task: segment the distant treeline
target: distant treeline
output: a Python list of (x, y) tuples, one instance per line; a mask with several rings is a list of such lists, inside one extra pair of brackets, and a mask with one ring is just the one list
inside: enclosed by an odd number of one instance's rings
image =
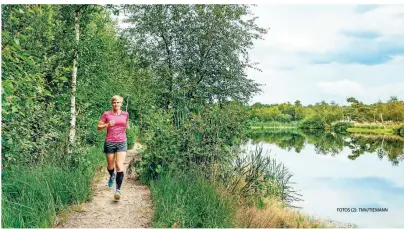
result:
[(404, 121), (404, 101), (399, 100), (397, 97), (393, 96), (386, 102), (380, 101), (376, 103), (368, 105), (363, 103), (352, 97), (348, 98), (347, 101), (350, 105), (340, 106), (334, 102), (328, 103), (324, 101), (313, 105), (303, 106), (299, 100), (298, 100), (293, 103), (268, 104), (255, 103), (250, 108), (250, 116), (252, 121), (259, 122), (271, 122), (275, 121), (280, 122), (286, 122), (299, 121), (303, 122), (313, 120), (321, 120), (324, 125), (330, 125), (334, 122), (341, 121), (368, 122), (381, 122), (379, 123), (392, 122), (398, 123)]

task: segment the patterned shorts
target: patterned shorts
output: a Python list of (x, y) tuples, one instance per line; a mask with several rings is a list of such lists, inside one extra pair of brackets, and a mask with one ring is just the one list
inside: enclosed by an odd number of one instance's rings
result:
[(109, 154), (113, 154), (117, 152), (126, 152), (127, 150), (127, 143), (126, 141), (124, 142), (105, 142), (104, 145), (104, 153)]

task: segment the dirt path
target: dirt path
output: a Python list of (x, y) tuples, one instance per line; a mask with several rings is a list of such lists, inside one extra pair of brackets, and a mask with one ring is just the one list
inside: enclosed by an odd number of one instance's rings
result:
[(134, 149), (128, 151), (124, 165), (125, 169), (125, 174), (123, 183), (121, 187), (121, 200), (115, 201), (113, 197), (115, 189), (115, 184), (112, 189), (107, 186), (109, 175), (105, 170), (103, 178), (97, 180), (93, 186), (94, 194), (92, 200), (76, 207), (74, 211), (68, 215), (67, 220), (58, 219), (55, 226), (59, 228), (140, 228), (151, 227), (152, 207), (150, 197), (150, 192), (148, 187), (136, 181), (135, 175), (128, 168), (129, 163), (136, 158), (137, 150), (142, 146), (136, 142)]

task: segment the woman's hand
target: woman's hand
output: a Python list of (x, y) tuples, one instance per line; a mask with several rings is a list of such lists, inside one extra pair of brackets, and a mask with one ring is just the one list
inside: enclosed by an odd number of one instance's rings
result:
[[(102, 121), (100, 121), (97, 127), (98, 130), (102, 130), (111, 126), (111, 121), (107, 123), (105, 123)], [(114, 123), (113, 124), (114, 126)]]

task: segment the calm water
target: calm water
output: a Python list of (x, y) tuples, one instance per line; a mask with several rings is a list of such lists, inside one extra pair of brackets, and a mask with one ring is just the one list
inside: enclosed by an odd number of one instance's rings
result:
[[(296, 182), (295, 189), (300, 191), (304, 200), (294, 204), (303, 208), (304, 212), (314, 216), (354, 224), (360, 227), (404, 227), (404, 139), (384, 136), (344, 136), (327, 133), (305, 133), (294, 130), (271, 130), (271, 132), (250, 135), (251, 140), (246, 146), (252, 149), (258, 144), (262, 145), (263, 149), (285, 165), (293, 175), (292, 181)], [(337, 208), (388, 208), (388, 212), (337, 212)]]

